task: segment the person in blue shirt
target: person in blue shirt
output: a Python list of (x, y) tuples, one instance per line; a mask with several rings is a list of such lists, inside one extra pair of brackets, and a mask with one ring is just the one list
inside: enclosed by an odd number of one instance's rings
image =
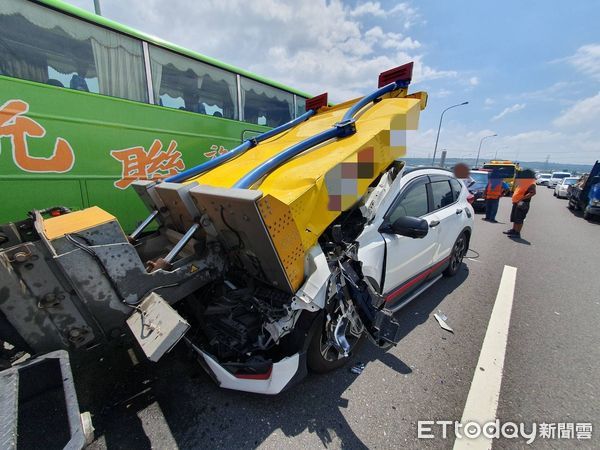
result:
[(72, 77), (70, 81), (70, 88), (73, 89), (82, 91), (89, 92), (89, 89), (85, 78), (87, 70), (84, 66), (80, 66), (77, 71)]

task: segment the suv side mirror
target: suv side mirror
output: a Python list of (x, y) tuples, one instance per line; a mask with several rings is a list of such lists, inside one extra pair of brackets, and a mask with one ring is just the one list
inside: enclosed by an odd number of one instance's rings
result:
[(384, 233), (401, 235), (412, 238), (423, 238), (428, 234), (429, 228), (428, 222), (424, 219), (408, 216), (398, 217), (398, 219), (392, 223), (384, 223), (379, 229), (380, 232)]

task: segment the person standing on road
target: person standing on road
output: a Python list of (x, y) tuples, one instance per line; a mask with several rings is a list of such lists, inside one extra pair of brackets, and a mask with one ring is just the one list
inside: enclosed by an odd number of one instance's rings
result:
[(500, 175), (500, 170), (495, 169), (489, 174), (488, 183), (484, 194), (486, 207), (486, 216), (482, 219), (497, 224), (496, 217), (499, 205), (499, 200), (503, 193), (503, 180)]
[(512, 229), (505, 231), (504, 234), (511, 238), (521, 238), (520, 234), (525, 219), (529, 210), (531, 198), (536, 195), (535, 174), (532, 170), (526, 169), (517, 173), (515, 182), (516, 186), (512, 199), (512, 207), (510, 220), (513, 224)]

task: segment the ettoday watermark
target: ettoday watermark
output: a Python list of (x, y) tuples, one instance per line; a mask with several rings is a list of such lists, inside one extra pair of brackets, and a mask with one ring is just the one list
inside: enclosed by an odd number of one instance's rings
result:
[[(430, 439), (439, 438), (446, 439), (454, 437), (456, 439), (477, 439), (481, 437), (488, 439), (523, 439), (527, 444), (531, 444), (537, 439), (567, 439), (588, 440), (592, 438), (593, 426), (591, 422), (557, 422), (551, 423), (543, 422), (539, 423), (533, 422), (528, 424), (521, 422), (502, 422), (498, 419), (483, 423), (472, 421), (465, 422), (446, 420), (421, 420), (417, 422), (417, 438), (422, 439)], [(450, 436), (453, 431), (454, 436)]]

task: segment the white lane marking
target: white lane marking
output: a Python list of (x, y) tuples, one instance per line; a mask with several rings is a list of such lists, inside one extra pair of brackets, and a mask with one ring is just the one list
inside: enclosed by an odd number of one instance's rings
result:
[[(471, 420), (481, 425), (495, 420), (499, 400), (511, 313), (513, 302), (517, 268), (505, 265), (503, 271), (498, 291), (485, 336), (461, 420), (463, 426)], [(471, 449), (491, 449), (492, 441), (481, 434), (478, 439), (468, 439), (461, 431), (462, 439), (455, 439), (454, 450)]]

